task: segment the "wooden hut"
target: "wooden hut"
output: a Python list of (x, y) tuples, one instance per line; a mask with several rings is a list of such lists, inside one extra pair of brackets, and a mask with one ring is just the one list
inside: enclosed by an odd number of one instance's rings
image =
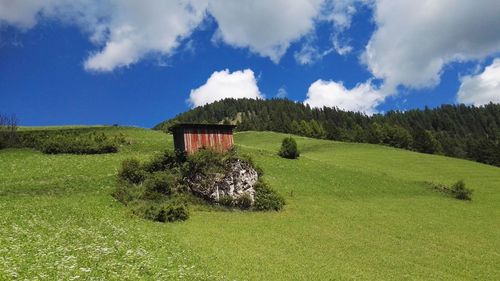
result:
[(234, 125), (206, 124), (192, 124), (183, 123), (172, 126), (169, 130), (173, 133), (174, 143), (175, 150), (185, 151), (189, 155), (201, 148), (209, 148), (221, 151), (227, 151), (232, 148), (234, 143), (233, 134)]

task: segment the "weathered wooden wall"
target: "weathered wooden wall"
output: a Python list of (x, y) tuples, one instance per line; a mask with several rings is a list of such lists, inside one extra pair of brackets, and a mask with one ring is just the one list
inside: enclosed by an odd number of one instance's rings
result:
[(233, 137), (232, 130), (224, 129), (204, 129), (190, 128), (186, 128), (182, 131), (184, 138), (184, 146), (185, 150), (188, 154), (192, 154), (202, 147), (215, 149), (221, 151), (226, 151), (232, 148), (234, 142)]

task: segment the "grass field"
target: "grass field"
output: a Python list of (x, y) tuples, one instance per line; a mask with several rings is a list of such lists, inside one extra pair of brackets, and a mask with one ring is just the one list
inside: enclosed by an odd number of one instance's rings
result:
[[(23, 280), (260, 280), (500, 280), (500, 169), (472, 162), (372, 145), (334, 142), (296, 137), (302, 154), (299, 160), (286, 160), (276, 156), (283, 134), (254, 132), (237, 133), (235, 140), (241, 151), (252, 155), (265, 172), (265, 180), (287, 199), (287, 205), (282, 212), (228, 212), (195, 210), (187, 222), (168, 224), (156, 223), (133, 217), (127, 209), (109, 196), (116, 184), (116, 172), (122, 160), (132, 156), (146, 159), (167, 148), (172, 148), (172, 137), (159, 132), (134, 128), (110, 128), (112, 133), (121, 132), (133, 141), (132, 145), (124, 146), (119, 153), (99, 155), (47, 155), (28, 149), (0, 150), (0, 280), (18, 279)], [(472, 202), (459, 201), (432, 190), (424, 181), (449, 184), (461, 179), (474, 191)]]

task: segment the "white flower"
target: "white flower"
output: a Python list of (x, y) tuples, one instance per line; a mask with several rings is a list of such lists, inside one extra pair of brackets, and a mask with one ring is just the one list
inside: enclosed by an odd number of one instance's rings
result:
[(91, 271), (91, 269), (89, 268), (80, 268), (80, 271), (87, 273)]

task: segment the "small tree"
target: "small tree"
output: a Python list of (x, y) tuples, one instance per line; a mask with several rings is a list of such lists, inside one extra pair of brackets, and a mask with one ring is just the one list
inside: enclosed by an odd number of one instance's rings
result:
[(14, 115), (10, 116), (0, 114), (0, 148), (13, 146), (16, 144), (17, 140), (17, 119)]
[(292, 137), (288, 137), (284, 139), (283, 139), (281, 148), (278, 154), (282, 157), (285, 158), (290, 159), (294, 159), (298, 158), (300, 154), (298, 150), (296, 141)]
[(453, 185), (452, 184), (451, 191), (455, 197), (456, 198), (462, 200), (472, 200), (472, 190), (466, 187), (464, 181), (460, 180)]

